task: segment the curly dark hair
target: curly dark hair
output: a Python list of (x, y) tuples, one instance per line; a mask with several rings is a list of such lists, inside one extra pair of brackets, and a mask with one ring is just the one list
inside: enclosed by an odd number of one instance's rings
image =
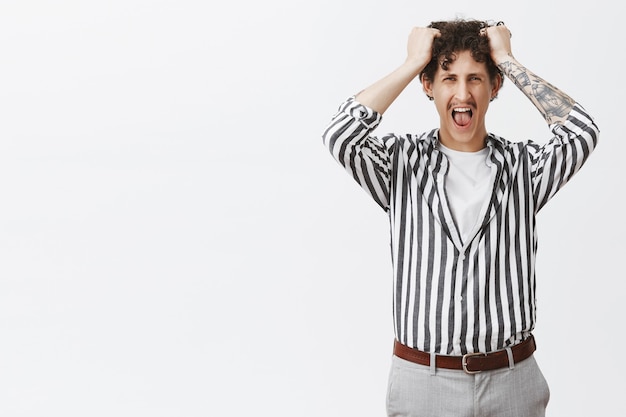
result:
[(480, 34), (480, 30), (493, 25), (488, 22), (476, 20), (455, 20), (451, 21), (439, 21), (433, 22), (427, 27), (438, 29), (442, 35), (434, 39), (432, 50), (432, 59), (426, 66), (420, 75), (420, 80), (424, 77), (429, 80), (433, 80), (439, 65), (446, 71), (449, 64), (455, 60), (455, 53), (466, 51), (470, 51), (472, 57), (478, 62), (482, 62), (486, 63), (488, 72), (493, 82), (498, 75), (502, 76), (502, 73), (491, 58), (489, 41), (487, 37)]

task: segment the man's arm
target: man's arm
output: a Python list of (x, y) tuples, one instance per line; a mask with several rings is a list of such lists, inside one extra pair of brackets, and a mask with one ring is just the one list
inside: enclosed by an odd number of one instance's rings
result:
[(439, 30), (430, 28), (425, 28), (417, 27), (413, 28), (409, 36), (407, 48), (407, 57), (404, 63), (394, 71), (385, 77), (360, 92), (356, 96), (357, 101), (381, 114), (382, 115), (408, 85), (425, 67), (429, 63), (432, 53), (432, 45), (434, 38), (440, 36)]
[(391, 170), (391, 151), (389, 144), (395, 141), (390, 137), (387, 144), (370, 135), (380, 122), (382, 115), (412, 80), (425, 68), (432, 56), (432, 45), (434, 38), (441, 35), (438, 30), (426, 28), (414, 28), (409, 35), (406, 61), (394, 71), (344, 102), (322, 135), (323, 141), (333, 156), (374, 199), (385, 210), (389, 209), (390, 180)]
[(488, 27), (485, 34), (489, 37), (492, 58), (505, 75), (530, 99), (549, 124), (557, 123), (562, 125), (567, 119), (568, 115), (575, 105), (575, 101), (570, 97), (520, 64), (512, 55), (510, 40), (510, 32), (504, 25)]

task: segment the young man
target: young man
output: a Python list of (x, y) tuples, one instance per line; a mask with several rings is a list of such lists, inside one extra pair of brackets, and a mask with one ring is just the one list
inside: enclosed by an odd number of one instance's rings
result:
[[(577, 102), (521, 65), (511, 53), (510, 33), (506, 25), (463, 20), (433, 23), (425, 28), (414, 28), (409, 37), (406, 61), (389, 75), (344, 102), (322, 136), (331, 153), (389, 215), (394, 279), (393, 303), (395, 342), (387, 402), (388, 416), (544, 416), (550, 391), (533, 357), (534, 350), (535, 300), (536, 212), (577, 172), (596, 146), (599, 131), (592, 119)], [(484, 119), (504, 80), (504, 74), (523, 92), (543, 115), (554, 137), (543, 145), (531, 141), (512, 142), (487, 132)], [(371, 135), (384, 113), (406, 86), (418, 75), (425, 93), (433, 102), (440, 117), (440, 127), (417, 135), (389, 135), (379, 138)]]

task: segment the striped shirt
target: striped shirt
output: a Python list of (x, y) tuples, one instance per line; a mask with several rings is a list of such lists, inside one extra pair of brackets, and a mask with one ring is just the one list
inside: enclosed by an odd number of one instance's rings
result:
[(381, 121), (381, 115), (350, 97), (340, 107), (323, 134), (323, 140), (333, 156), (389, 216), (393, 279), (393, 320), (395, 337), (403, 344), (428, 352), (451, 355), (498, 350), (518, 343), (528, 337), (534, 328), (536, 316), (535, 267), (537, 243), (536, 214), (557, 191), (579, 170), (597, 144), (599, 130), (592, 119), (579, 104), (575, 105), (564, 124), (550, 125), (554, 137), (542, 146), (531, 141), (512, 142), (490, 133), (486, 141), (489, 152), (487, 160), (492, 172), (488, 201), (480, 214), (479, 224), (464, 242), (457, 228), (445, 192), (445, 181), (449, 166), (447, 158), (438, 148), (438, 129), (416, 135), (387, 135), (380, 138), (370, 135)]

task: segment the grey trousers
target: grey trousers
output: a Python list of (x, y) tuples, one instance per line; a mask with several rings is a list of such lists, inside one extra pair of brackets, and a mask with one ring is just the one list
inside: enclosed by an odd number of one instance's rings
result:
[(549, 400), (549, 387), (533, 356), (514, 365), (512, 369), (506, 368), (470, 375), (461, 370), (438, 369), (434, 372), (427, 366), (420, 365), (392, 356), (392, 362), (388, 385), (387, 402), (388, 417), (543, 417)]

